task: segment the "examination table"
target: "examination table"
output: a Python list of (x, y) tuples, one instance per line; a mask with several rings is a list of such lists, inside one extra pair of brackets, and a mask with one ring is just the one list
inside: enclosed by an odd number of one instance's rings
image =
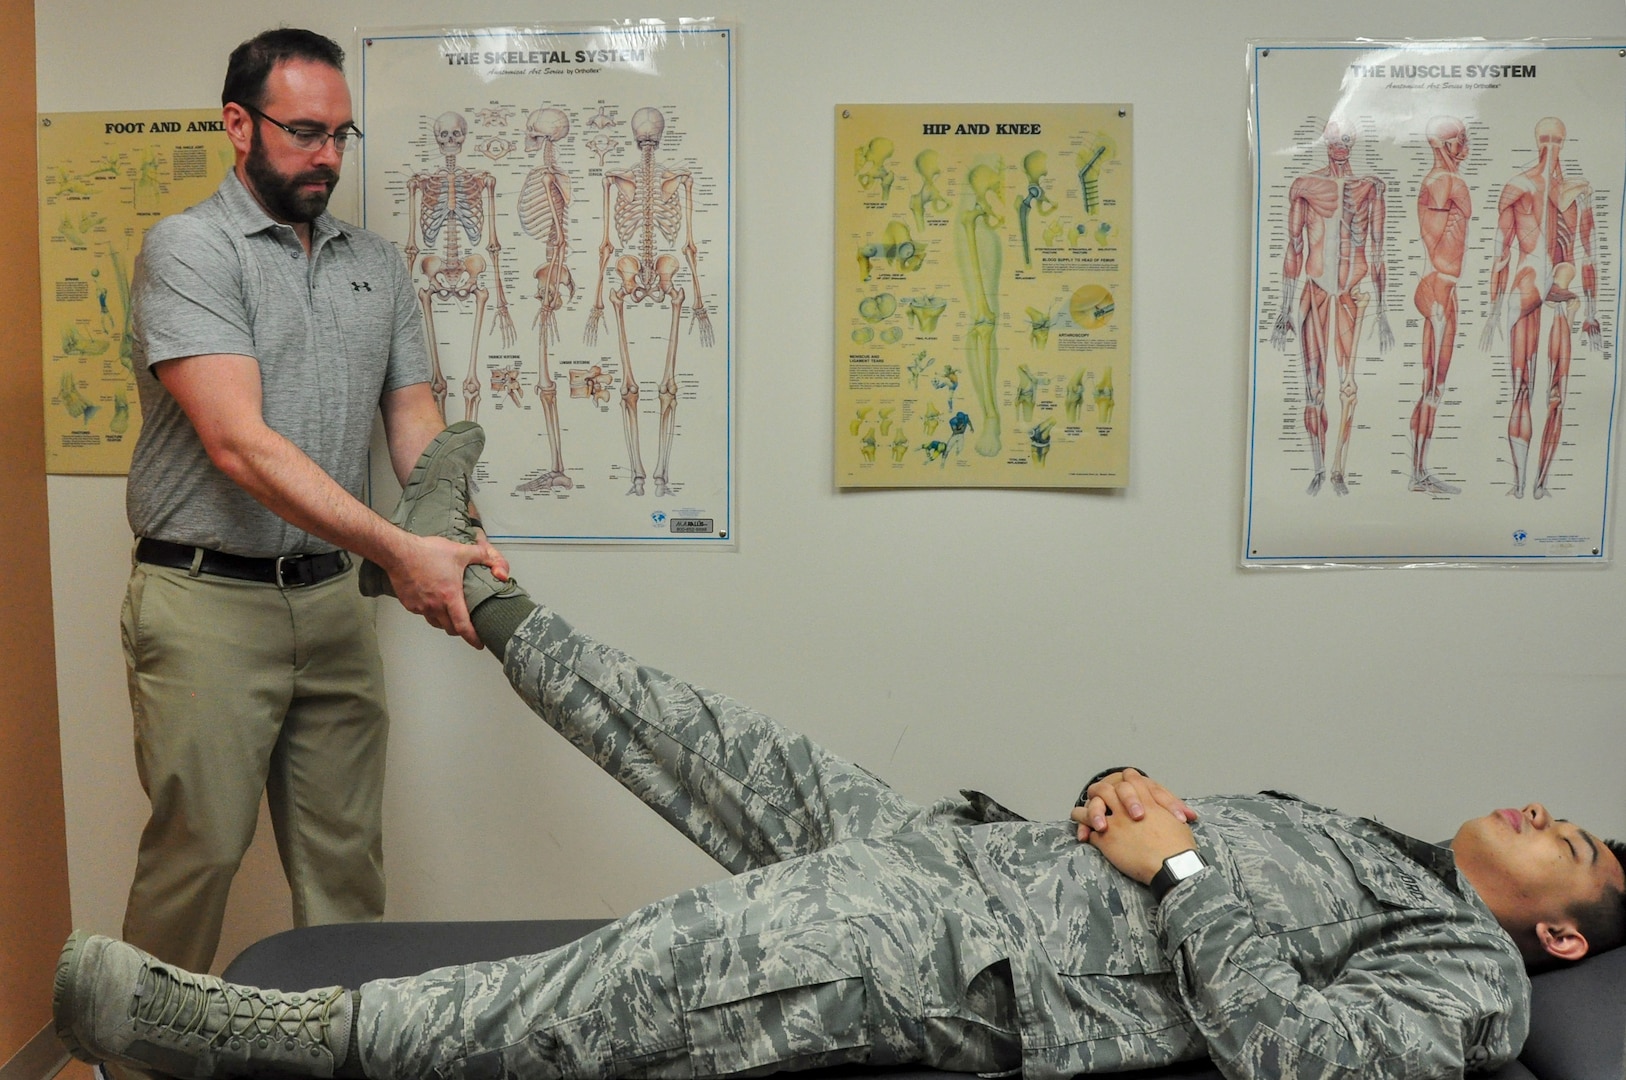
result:
[[(540, 952), (575, 939), (605, 924), (606, 919), (463, 922), (390, 922), (309, 927), (276, 934), (245, 949), (224, 971), (226, 979), (290, 991), (337, 984), (354, 988), (369, 979), (410, 975), (445, 966)], [(1535, 976), (1531, 1032), (1519, 1059), (1492, 1075), (1499, 1080), (1626, 1080), (1626, 948), (1620, 948), (1569, 968)], [(885, 1068), (844, 1067), (801, 1074), (813, 1078), (861, 1076), (900, 1080), (967, 1080), (966, 1076), (925, 1068)], [(1207, 1061), (1120, 1075), (1222, 1080)]]

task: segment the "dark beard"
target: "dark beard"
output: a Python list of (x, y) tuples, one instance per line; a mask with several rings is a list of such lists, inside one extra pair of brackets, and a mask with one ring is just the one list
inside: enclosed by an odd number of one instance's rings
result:
[[(324, 213), (339, 176), (336, 170), (322, 166), (286, 177), (276, 171), (267, 158), (257, 124), (253, 134), (250, 152), (244, 162), (245, 171), (255, 194), (263, 206), (274, 218), (287, 223), (310, 223)], [(325, 189), (314, 194), (299, 190), (300, 186), (310, 182), (324, 182)]]

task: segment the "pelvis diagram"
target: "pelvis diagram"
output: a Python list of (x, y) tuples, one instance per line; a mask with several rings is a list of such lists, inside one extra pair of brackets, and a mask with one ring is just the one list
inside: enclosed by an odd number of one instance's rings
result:
[[(564, 375), (570, 397), (602, 408), (618, 393), (632, 495), (643, 495), (650, 479), (656, 496), (676, 493), (670, 470), (678, 403), (678, 357), (686, 310), (701, 347), (715, 344), (710, 312), (703, 298), (694, 230), (695, 178), (689, 169), (662, 158), (669, 116), (661, 107), (638, 107), (624, 123), (613, 106), (599, 105), (596, 112), (548, 106), (527, 113), (521, 139), (507, 136), (519, 114), (505, 106), (482, 110), (473, 117), (450, 111), (433, 120), (433, 136), (440, 164), (406, 179), (411, 237), (404, 247), (428, 333), (433, 391), (444, 414), (452, 391), (443, 369), (437, 318), (469, 321), (467, 369), (458, 388), (464, 419), (477, 419), (482, 396), (482, 342), (488, 333), (504, 357), (487, 366), (489, 392), (519, 406), (530, 389), (539, 401), (552, 455), (516, 489), (526, 493), (564, 492), (576, 485), (567, 471), (556, 371)], [(638, 371), (655, 360), (629, 345), (628, 308), (668, 309), (664, 362), (655, 390), (658, 404), (656, 461), (652, 475), (646, 471), (640, 439)], [(533, 269), (535, 360), (524, 357), (509, 310), (498, 221), (508, 219), (508, 199), (522, 234), (540, 246), (541, 262)], [(587, 267), (572, 256), (598, 240), (591, 306), (572, 339), (596, 347), (608, 305), (616, 348), (613, 361), (588, 366), (572, 360), (561, 329), (575, 300), (588, 292), (576, 279)], [(590, 203), (575, 196), (601, 178)], [(521, 173), (515, 150), (533, 162)]]

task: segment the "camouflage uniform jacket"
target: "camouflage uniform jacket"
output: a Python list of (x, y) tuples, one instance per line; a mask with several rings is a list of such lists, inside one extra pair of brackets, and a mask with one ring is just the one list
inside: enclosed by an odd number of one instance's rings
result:
[(1450, 850), (1277, 793), (1187, 800), (1200, 815), (1193, 834), (1210, 867), (1173, 888), (1159, 905), (1146, 888), (1113, 870), (1094, 847), (1078, 844), (1067, 826), (1022, 822), (979, 794), (967, 791), (970, 812), (991, 822), (960, 833), (1007, 934), (1021, 1020), (1025, 1076), (1060, 1077), (1208, 1054), (1227, 1077), (1437, 1078), (1497, 1067), (1516, 1056), (1528, 1031), (1530, 988), (1517, 948), (1457, 871)]

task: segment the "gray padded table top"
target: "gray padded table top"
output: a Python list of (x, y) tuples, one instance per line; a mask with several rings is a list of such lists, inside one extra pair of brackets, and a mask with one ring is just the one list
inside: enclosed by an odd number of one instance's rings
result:
[[(245, 949), (223, 972), (227, 980), (294, 991), (332, 985), (355, 987), (371, 979), (407, 976), (445, 966), (541, 952), (573, 940), (607, 923), (606, 919), (463, 922), (386, 922), (309, 927), (276, 934)], [(1492, 1080), (1626, 1080), (1626, 947), (1567, 968), (1535, 977), (1531, 1032), (1520, 1059), (1494, 1074)], [(889, 1080), (965, 1080), (964, 1076), (932, 1069), (894, 1068), (883, 1069), (839, 1068), (802, 1074), (809, 1077), (883, 1075)], [(1207, 1061), (1117, 1075), (1126, 1077), (1222, 1080), (1220, 1073)]]

